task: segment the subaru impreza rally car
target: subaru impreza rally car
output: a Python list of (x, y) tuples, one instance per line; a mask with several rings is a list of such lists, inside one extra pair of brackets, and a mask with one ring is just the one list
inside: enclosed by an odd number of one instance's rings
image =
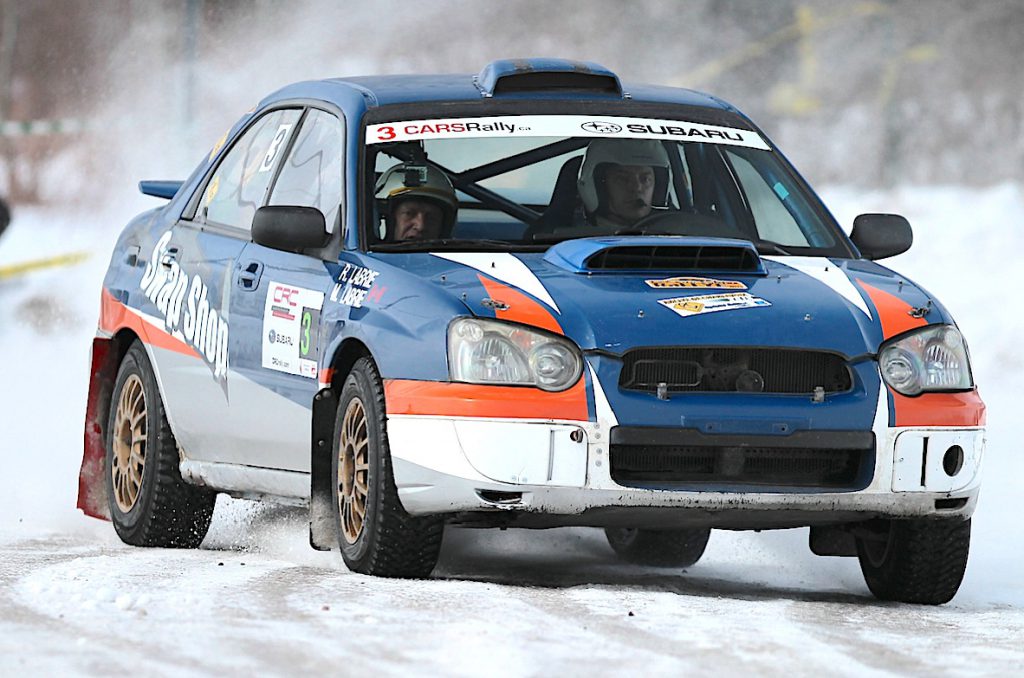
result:
[(965, 342), (945, 308), (923, 288), (874, 261), (906, 251), (912, 231), (899, 215), (862, 214), (849, 237), (763, 132), (734, 107), (714, 97), (686, 90), (623, 82), (597, 64), (533, 59), (491, 62), (476, 75), (360, 77), (293, 84), (267, 97), (227, 133), (185, 182), (142, 182), (141, 191), (170, 201), (135, 218), (121, 234), (104, 281), (88, 398), (79, 505), (88, 515), (109, 518), (125, 543), (195, 548), (207, 532), (216, 493), (309, 505), (311, 545), (340, 551), (351, 570), (382, 576), (426, 577), (436, 563), (444, 526), (501, 527), (604, 527), (613, 550), (631, 562), (687, 567), (701, 558), (711, 529), (810, 528), (809, 546), (817, 555), (858, 557), (869, 589), (879, 598), (936, 604), (952, 599), (965, 571), (984, 440), (984, 407), (973, 382)]

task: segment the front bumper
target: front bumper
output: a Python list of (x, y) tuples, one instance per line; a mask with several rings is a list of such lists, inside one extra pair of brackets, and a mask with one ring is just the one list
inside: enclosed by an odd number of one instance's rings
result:
[[(388, 433), (397, 489), (404, 507), (410, 514), (503, 514), (500, 524), (543, 527), (566, 525), (619, 526), (658, 528), (695, 525), (742, 529), (755, 529), (850, 522), (878, 517), (970, 516), (977, 502), (985, 432), (982, 427), (875, 427), (873, 459), (853, 489), (724, 483), (635, 486), (626, 486), (613, 479), (609, 455), (616, 428), (593, 423), (543, 420), (505, 420), (391, 414), (388, 419)], [(788, 437), (779, 435), (777, 446), (784, 447)]]

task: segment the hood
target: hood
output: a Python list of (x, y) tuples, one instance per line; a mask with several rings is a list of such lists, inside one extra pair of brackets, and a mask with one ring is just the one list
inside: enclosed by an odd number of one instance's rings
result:
[(657, 238), (622, 237), (575, 240), (557, 245), (544, 254), (472, 253), (443, 252), (431, 254), (432, 280), (464, 300), (476, 315), (523, 322), (563, 333), (583, 348), (620, 353), (638, 346), (763, 346), (832, 351), (847, 357), (876, 353), (883, 339), (922, 323), (948, 321), (942, 308), (908, 280), (872, 262), (793, 256), (759, 256), (748, 242), (675, 237)]

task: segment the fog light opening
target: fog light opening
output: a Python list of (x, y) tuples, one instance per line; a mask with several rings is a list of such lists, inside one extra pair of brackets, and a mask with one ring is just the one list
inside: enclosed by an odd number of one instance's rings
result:
[(961, 446), (957, 445), (952, 445), (945, 453), (943, 457), (943, 468), (948, 477), (954, 477), (962, 470), (964, 462), (964, 452)]

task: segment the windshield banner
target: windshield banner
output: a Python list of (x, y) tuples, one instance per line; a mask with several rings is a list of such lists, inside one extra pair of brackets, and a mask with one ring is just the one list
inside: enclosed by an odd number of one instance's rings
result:
[(537, 115), (533, 116), (507, 116), (401, 121), (370, 125), (366, 129), (366, 143), (371, 144), (438, 139), (485, 137), (595, 137), (637, 139), (662, 139), (732, 145), (769, 150), (768, 144), (754, 131), (674, 120), (604, 116), (600, 117), (563, 115)]

